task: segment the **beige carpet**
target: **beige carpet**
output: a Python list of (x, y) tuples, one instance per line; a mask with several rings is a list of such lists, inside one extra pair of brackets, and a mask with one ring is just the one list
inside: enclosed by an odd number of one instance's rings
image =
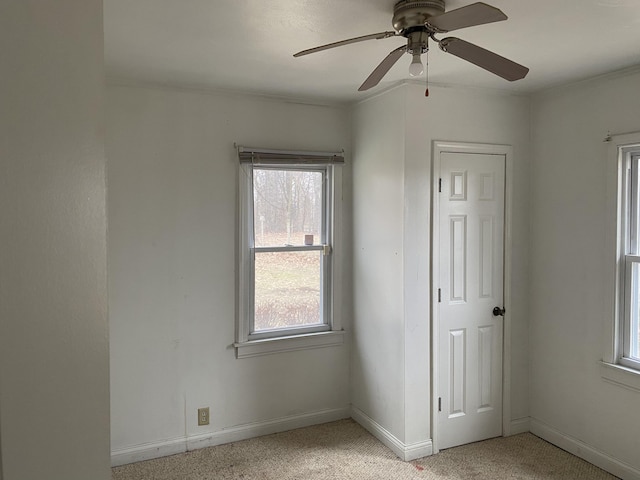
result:
[(351, 419), (194, 451), (174, 456), (113, 468), (112, 480), (310, 480), (333, 479), (384, 480), (442, 479), (459, 480), (482, 479), (516, 479), (521, 480), (544, 479), (569, 479), (592, 480), (617, 478), (600, 469), (530, 434), (495, 439), (446, 450), (436, 455), (407, 463), (401, 461), (388, 449)]

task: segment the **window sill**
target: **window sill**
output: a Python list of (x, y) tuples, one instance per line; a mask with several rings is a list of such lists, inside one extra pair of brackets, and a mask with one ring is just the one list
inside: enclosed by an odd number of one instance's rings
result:
[(345, 331), (330, 331), (324, 332), (291, 336), (249, 341), (240, 343), (235, 343), (236, 353), (236, 358), (245, 358), (277, 353), (294, 351), (307, 349), (343, 345)]
[(602, 361), (600, 362), (601, 370), (601, 375), (604, 380), (615, 385), (635, 391), (640, 393), (640, 371), (620, 365)]

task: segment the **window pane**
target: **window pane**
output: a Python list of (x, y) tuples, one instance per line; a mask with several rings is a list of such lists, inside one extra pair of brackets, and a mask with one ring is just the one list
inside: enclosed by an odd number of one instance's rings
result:
[[(254, 220), (255, 246), (305, 245), (305, 235), (313, 235), (312, 243), (317, 245), (322, 243), (321, 235), (322, 215), (322, 189), (323, 171), (271, 169), (254, 168)], [(312, 237), (306, 237), (310, 242)]]
[(255, 314), (254, 331), (322, 324), (321, 307), (321, 251), (303, 251), (301, 252), (255, 252)]
[(631, 166), (631, 173), (627, 187), (629, 191), (629, 205), (628, 209), (629, 217), (628, 233), (629, 237), (628, 240), (629, 244), (627, 248), (627, 253), (637, 255), (640, 249), (640, 213), (639, 209), (640, 203), (640, 191), (638, 179), (640, 156), (632, 156), (630, 164)]
[(633, 262), (632, 267), (631, 307), (630, 324), (629, 328), (630, 342), (629, 357), (640, 361), (640, 276), (640, 264)]

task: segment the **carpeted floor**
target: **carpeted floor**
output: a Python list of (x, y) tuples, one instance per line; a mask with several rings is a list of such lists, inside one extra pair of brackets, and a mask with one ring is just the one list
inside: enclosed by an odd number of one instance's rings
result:
[(498, 438), (443, 451), (436, 455), (406, 463), (401, 461), (388, 449), (351, 419), (330, 423), (199, 450), (182, 454), (113, 468), (112, 480), (320, 480), (329, 479), (388, 480), (445, 480), (509, 479), (520, 480), (548, 479), (557, 480), (596, 480), (617, 478), (600, 469), (530, 434), (522, 434), (507, 438)]

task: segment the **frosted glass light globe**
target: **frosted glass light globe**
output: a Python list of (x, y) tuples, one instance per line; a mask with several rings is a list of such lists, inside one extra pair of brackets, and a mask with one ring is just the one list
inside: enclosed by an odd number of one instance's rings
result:
[(423, 65), (421, 61), (421, 55), (419, 54), (414, 54), (413, 59), (409, 67), (409, 74), (412, 76), (419, 76), (423, 74), (424, 73), (424, 69)]

